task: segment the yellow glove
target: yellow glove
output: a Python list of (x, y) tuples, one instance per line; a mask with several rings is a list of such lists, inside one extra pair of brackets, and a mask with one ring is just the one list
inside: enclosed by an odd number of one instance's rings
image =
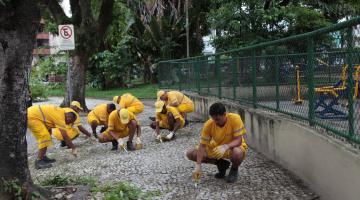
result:
[(217, 159), (221, 159), (224, 155), (225, 153), (229, 148), (229, 146), (225, 144), (223, 145), (218, 146), (213, 149), (215, 158)]
[(120, 147), (121, 148), (125, 150), (126, 150), (125, 144), (122, 138), (119, 138), (118, 141), (118, 143)]
[(142, 143), (140, 139), (140, 137), (136, 137), (135, 143), (135, 147), (137, 151), (138, 150), (142, 149)]
[(71, 154), (75, 157), (77, 157), (78, 153), (76, 148), (73, 148), (71, 152)]
[(160, 134), (159, 133), (156, 137), (156, 141), (157, 140), (162, 143), (162, 138)]
[(201, 166), (200, 164), (196, 164), (195, 167), (195, 169), (193, 173), (193, 178), (195, 182), (199, 182), (202, 172), (201, 170)]

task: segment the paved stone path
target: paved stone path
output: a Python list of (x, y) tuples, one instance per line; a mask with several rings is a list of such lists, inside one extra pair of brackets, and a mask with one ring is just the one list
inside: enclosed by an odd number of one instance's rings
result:
[[(107, 182), (130, 181), (145, 190), (160, 190), (162, 195), (155, 199), (184, 199), (188, 200), (197, 199), (300, 199), (318, 199), (317, 195), (304, 185), (301, 180), (294, 176), (288, 171), (261, 155), (249, 149), (246, 159), (240, 168), (240, 174), (238, 182), (233, 184), (228, 184), (223, 180), (218, 180), (213, 177), (217, 170), (215, 166), (203, 165), (203, 174), (200, 185), (196, 188), (191, 178), (194, 164), (185, 158), (185, 151), (195, 145), (198, 141), (200, 131), (202, 127), (202, 123), (193, 123), (178, 132), (176, 140), (159, 144), (154, 139), (153, 130), (148, 126), (151, 121), (147, 118), (154, 114), (153, 101), (145, 101), (145, 111), (138, 116), (142, 125), (142, 140), (145, 147), (141, 150), (127, 153), (123, 151), (110, 152), (111, 144), (91, 143), (82, 136), (75, 140), (79, 153), (79, 157), (75, 159), (70, 155), (70, 151), (59, 147), (59, 142), (53, 140), (56, 145), (50, 151), (49, 156), (58, 159), (53, 168), (41, 170), (34, 170), (34, 142), (31, 135), (28, 135), (29, 144), (29, 161), (31, 173), (34, 180), (39, 180), (59, 174), (71, 176), (89, 176), (97, 178), (101, 182)], [(95, 105), (107, 101), (87, 99), (87, 104), (90, 109)], [(60, 103), (61, 99), (51, 98), (49, 102), (56, 104)], [(83, 125), (85, 125), (85, 117), (82, 118)], [(90, 131), (90, 126), (86, 126)]]

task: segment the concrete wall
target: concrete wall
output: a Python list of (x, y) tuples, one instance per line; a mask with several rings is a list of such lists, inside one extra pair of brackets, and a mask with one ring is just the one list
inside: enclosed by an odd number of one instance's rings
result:
[[(232, 102), (226, 101), (221, 101), (226, 104), (228, 112), (234, 112), (240, 114), (245, 124), (248, 133), (246, 137), (248, 145), (255, 150), (263, 154), (270, 159), (280, 164), (291, 171), (298, 176), (325, 200), (360, 200), (360, 152), (348, 145), (329, 136), (317, 132), (311, 128), (278, 114), (269, 113), (258, 109), (246, 108)], [(213, 103), (220, 100), (212, 97), (202, 97), (192, 93), (185, 93), (194, 101), (197, 118), (208, 119), (208, 108)]]

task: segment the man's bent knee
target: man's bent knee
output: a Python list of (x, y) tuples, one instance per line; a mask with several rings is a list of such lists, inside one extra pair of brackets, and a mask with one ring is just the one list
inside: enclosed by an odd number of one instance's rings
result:
[(191, 149), (187, 151), (186, 154), (186, 155), (189, 160), (196, 161), (197, 157), (197, 150), (195, 149)]
[(243, 149), (239, 147), (236, 147), (232, 149), (231, 160), (234, 161), (240, 161), (244, 159), (244, 157), (245, 153)]

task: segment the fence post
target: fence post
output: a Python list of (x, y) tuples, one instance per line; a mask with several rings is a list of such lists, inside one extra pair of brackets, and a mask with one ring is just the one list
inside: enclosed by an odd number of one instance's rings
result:
[(233, 58), (231, 59), (233, 59), (232, 68), (232, 76), (233, 74), (232, 78), (233, 94), (233, 100), (237, 99), (236, 98), (236, 88), (238, 84), (237, 83), (237, 59)]
[(353, 102), (354, 88), (353, 70), (354, 71), (352, 64), (352, 62), (353, 50), (352, 52), (353, 46), (353, 31), (351, 26), (347, 30), (347, 39), (346, 37), (347, 45), (347, 54), (346, 58), (348, 66), (348, 107), (349, 109), (348, 114), (349, 132), (348, 139), (352, 139), (354, 135), (354, 109), (353, 105), (354, 101)]
[(206, 69), (207, 84), (207, 95), (210, 95), (210, 82), (209, 73), (210, 63), (207, 62), (209, 61), (205, 61)]
[(314, 95), (315, 97), (314, 88), (314, 41), (312, 37), (309, 37), (307, 40), (307, 49), (308, 69), (308, 94), (309, 103), (308, 108), (308, 115), (310, 127), (314, 125), (315, 113), (314, 101), (315, 101)]
[(221, 78), (220, 61), (219, 63), (220, 59), (220, 56), (218, 55), (216, 55), (215, 58), (215, 66), (217, 75), (217, 79), (218, 93), (218, 97), (220, 98), (222, 97)]
[(182, 84), (181, 86), (182, 78), (182, 73), (181, 69), (183, 68), (182, 64), (178, 64), (181, 66), (179, 67), (177, 67), (177, 73), (179, 77), (178, 76), (179, 80), (179, 85), (178, 83), (179, 91), (183, 90), (182, 89)]
[(255, 49), (252, 49), (251, 63), (252, 75), (252, 79), (253, 95), (253, 107), (256, 108), (257, 108), (257, 91), (256, 84), (257, 86), (256, 79), (256, 62), (255, 53), (256, 55)]
[(197, 60), (194, 64), (196, 76), (196, 85), (198, 94), (200, 94), (200, 64)]
[(279, 111), (280, 109), (280, 103), (279, 86), (280, 83), (279, 78), (280, 74), (279, 73), (279, 67), (280, 69), (279, 62), (278, 51), (276, 47), (275, 52), (275, 70), (276, 92), (276, 111)]

